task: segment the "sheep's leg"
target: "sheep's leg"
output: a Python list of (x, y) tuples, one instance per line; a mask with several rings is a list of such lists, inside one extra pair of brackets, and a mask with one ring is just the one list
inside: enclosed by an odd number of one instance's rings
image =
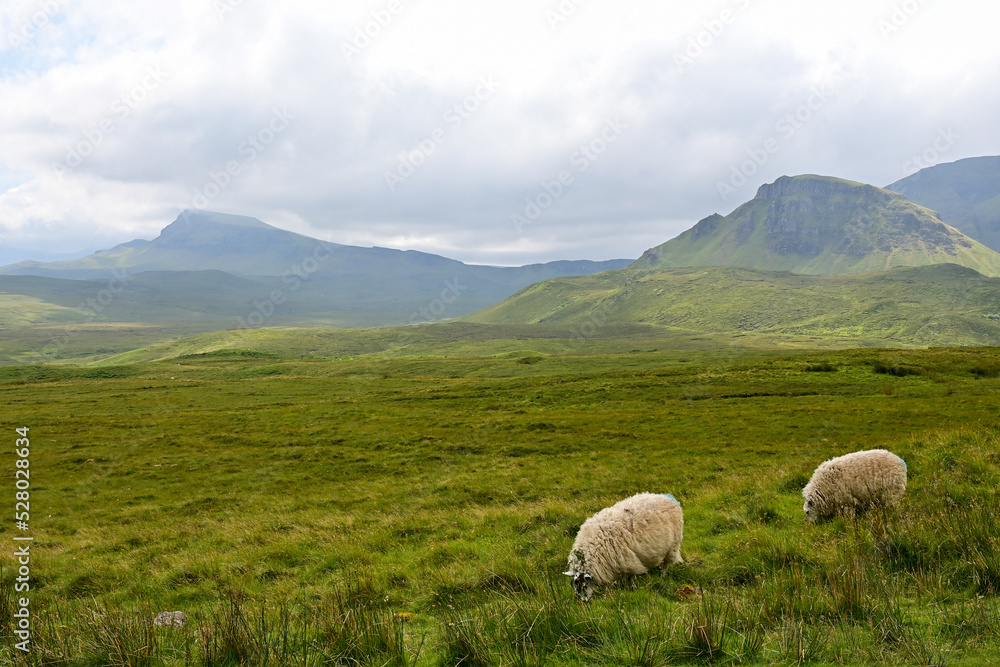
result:
[(683, 559), (680, 552), (680, 545), (676, 545), (668, 554), (664, 562), (668, 564), (676, 564), (683, 563)]
[(682, 563), (683, 560), (680, 554), (680, 547), (678, 546), (670, 551), (661, 562), (659, 566), (661, 576), (665, 576), (667, 567), (674, 564)]

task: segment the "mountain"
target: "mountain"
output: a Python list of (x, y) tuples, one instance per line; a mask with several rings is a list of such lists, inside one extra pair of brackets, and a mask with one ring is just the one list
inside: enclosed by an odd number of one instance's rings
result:
[(955, 345), (1000, 345), (1000, 278), (987, 278), (968, 268), (952, 264), (937, 264), (918, 267), (903, 267), (880, 272), (817, 276), (729, 267), (709, 267), (650, 270), (627, 269), (587, 276), (552, 279), (528, 287), (501, 303), (461, 319), (465, 322), (510, 325), (537, 323), (573, 327), (581, 337), (593, 335), (611, 324), (655, 325), (675, 333), (801, 336), (816, 340), (850, 342), (854, 344)]
[[(161, 231), (158, 237), (150, 241), (136, 240), (71, 261), (44, 262), (28, 261), (0, 268), (0, 274), (39, 275), (74, 279), (111, 278), (117, 271), (132, 274), (144, 271), (193, 271), (216, 270), (238, 275), (281, 275), (297, 262), (308, 256), (321, 241), (273, 227), (255, 218), (211, 212), (186, 211)], [(323, 244), (333, 247), (346, 248), (335, 244)]]
[(30, 259), (47, 262), (77, 259), (92, 253), (93, 250), (82, 251), (69, 253), (53, 253), (42, 251), (25, 249), (8, 246), (2, 243), (4, 238), (0, 237), (0, 266), (12, 264)]
[(818, 275), (828, 275), (881, 270), (899, 266), (920, 266), (941, 263), (959, 264), (991, 276), (1000, 275), (1000, 255), (943, 222), (932, 210), (916, 205), (899, 193), (847, 180), (813, 175), (785, 177), (760, 187), (755, 197), (725, 217), (714, 213), (674, 239), (646, 251), (631, 267), (638, 269), (705, 266), (730, 266)]
[[(0, 327), (25, 324), (29, 313), (33, 324), (73, 321), (108, 323), (202, 323), (201, 329), (282, 324), (352, 326), (384, 326), (432, 321), (472, 312), (497, 303), (524, 286), (551, 277), (588, 274), (627, 266), (631, 260), (589, 261), (561, 261), (517, 267), (477, 266), (422, 252), (333, 244), (279, 229), (254, 218), (216, 213), (185, 212), (151, 241), (136, 240), (77, 260), (46, 263), (26, 262), (0, 268)], [(104, 301), (90, 303), (101, 294)]]
[(1000, 251), (1000, 156), (970, 158), (926, 168), (917, 173), (888, 185), (886, 189), (904, 194), (912, 202), (935, 210), (943, 221), (991, 248)]

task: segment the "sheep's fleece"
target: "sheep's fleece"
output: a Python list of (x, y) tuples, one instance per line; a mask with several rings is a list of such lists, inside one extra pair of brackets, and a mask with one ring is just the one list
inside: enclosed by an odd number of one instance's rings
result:
[(680, 553), (683, 530), (683, 513), (679, 502), (671, 496), (648, 493), (640, 493), (598, 512), (583, 524), (574, 542), (568, 561), (569, 571), (565, 573), (573, 578), (574, 589), (579, 597), (585, 601), (591, 597), (594, 586), (606, 585), (627, 574), (640, 575), (655, 567), (683, 562)]
[(809, 520), (813, 522), (842, 513), (852, 516), (855, 512), (877, 504), (896, 505), (905, 492), (907, 481), (907, 465), (900, 457), (884, 449), (876, 449), (852, 453), (829, 460), (819, 465), (802, 493), (805, 500), (803, 508)]

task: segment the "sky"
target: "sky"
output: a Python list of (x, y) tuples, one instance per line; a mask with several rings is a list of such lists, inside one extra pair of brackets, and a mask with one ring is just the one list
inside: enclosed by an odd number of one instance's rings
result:
[(617, 0), (370, 0), (277, 3), (260, 0), (5, 0), (0, 12), (0, 247), (67, 253), (155, 236), (185, 208), (251, 215), (278, 227), (343, 244), (422, 250), (476, 264), (516, 265), (561, 259), (635, 258), (715, 212), (727, 214), (782, 174), (817, 173), (884, 186), (932, 164), (1000, 153), (1000, 43), (995, 37), (1000, 5), (994, 0)]

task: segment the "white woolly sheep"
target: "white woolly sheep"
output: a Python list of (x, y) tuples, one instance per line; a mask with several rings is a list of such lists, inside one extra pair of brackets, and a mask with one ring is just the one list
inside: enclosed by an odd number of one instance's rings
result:
[(654, 567), (683, 562), (680, 552), (683, 530), (683, 514), (680, 504), (673, 496), (648, 493), (640, 493), (602, 510), (587, 520), (580, 528), (568, 559), (569, 570), (565, 574), (572, 577), (574, 590), (578, 597), (586, 603), (593, 595), (594, 587), (609, 584), (624, 575), (636, 575), (645, 573)]
[(907, 467), (902, 458), (884, 449), (876, 449), (851, 453), (826, 461), (818, 466), (802, 493), (805, 500), (803, 508), (809, 520), (814, 523), (841, 513), (851, 516), (872, 506), (897, 504), (905, 492), (907, 480)]

